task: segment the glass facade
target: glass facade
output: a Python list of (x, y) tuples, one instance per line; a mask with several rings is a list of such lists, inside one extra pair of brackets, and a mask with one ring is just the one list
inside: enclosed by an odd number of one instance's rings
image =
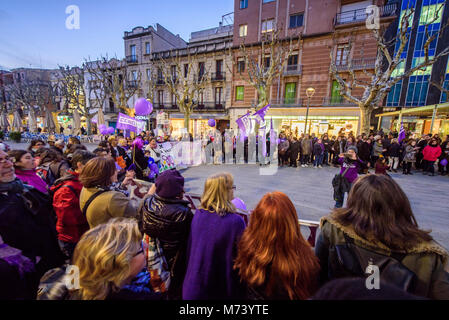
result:
[[(447, 90), (449, 90), (449, 59), (448, 59), (446, 71), (444, 83), (443, 82), (443, 87)], [(442, 103), (449, 102), (449, 97), (447, 93), (443, 91), (441, 95), (441, 99), (440, 102)]]

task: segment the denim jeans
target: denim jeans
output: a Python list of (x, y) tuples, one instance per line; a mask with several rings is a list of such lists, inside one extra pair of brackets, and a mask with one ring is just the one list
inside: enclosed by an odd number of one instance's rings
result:
[(318, 166), (322, 165), (323, 159), (323, 154), (319, 155), (315, 155), (314, 166)]

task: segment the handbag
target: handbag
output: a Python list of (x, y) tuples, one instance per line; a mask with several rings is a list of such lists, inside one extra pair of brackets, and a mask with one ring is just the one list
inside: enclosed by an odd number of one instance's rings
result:
[(147, 269), (150, 274), (150, 285), (154, 292), (158, 292), (163, 293), (168, 291), (170, 285), (171, 277), (170, 271), (160, 243), (157, 238), (150, 237), (145, 234), (143, 240), (147, 245), (146, 255), (147, 259)]

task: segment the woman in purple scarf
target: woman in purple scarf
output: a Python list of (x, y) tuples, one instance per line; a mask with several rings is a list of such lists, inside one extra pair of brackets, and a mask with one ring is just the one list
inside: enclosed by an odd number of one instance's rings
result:
[(24, 183), (32, 186), (39, 191), (45, 194), (49, 193), (48, 192), (48, 188), (46, 182), (39, 177), (36, 172), (36, 165), (33, 157), (30, 152), (22, 150), (13, 150), (8, 153), (10, 157), (14, 164), (15, 171), (16, 177), (20, 179)]

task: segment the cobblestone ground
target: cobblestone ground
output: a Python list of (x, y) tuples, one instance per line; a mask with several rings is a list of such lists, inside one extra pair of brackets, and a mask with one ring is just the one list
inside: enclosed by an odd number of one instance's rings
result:
[[(319, 221), (321, 217), (328, 214), (334, 205), (331, 181), (338, 169), (329, 167), (325, 167), (321, 169), (284, 167), (279, 169), (275, 175), (268, 176), (259, 174), (259, 165), (206, 165), (182, 170), (186, 180), (186, 191), (193, 193), (201, 194), (203, 190), (205, 179), (210, 175), (217, 172), (226, 171), (233, 174), (237, 188), (235, 195), (243, 200), (250, 209), (254, 208), (257, 203), (265, 193), (277, 190), (286, 193), (292, 200), (298, 212), (298, 216), (302, 219)], [(402, 173), (391, 173), (391, 175), (399, 184), (410, 199), (413, 211), (421, 228), (432, 230), (432, 236), (445, 247), (449, 249), (449, 176), (425, 176), (416, 171), (413, 175), (402, 175)], [(7, 142), (12, 148), (26, 149), (27, 143), (16, 144)], [(89, 150), (94, 150), (98, 144), (87, 144)]]
[[(338, 169), (330, 167), (325, 167), (321, 169), (307, 168), (294, 168), (288, 167), (280, 168), (275, 175), (269, 176), (259, 175), (259, 165), (206, 165), (187, 169), (182, 173), (186, 179), (186, 188), (188, 192), (201, 194), (204, 186), (205, 178), (214, 173), (224, 171), (231, 173), (234, 177), (237, 188), (235, 195), (243, 200), (250, 209), (254, 208), (257, 203), (265, 193), (277, 190), (286, 193), (295, 205), (300, 219), (313, 220), (317, 221), (323, 216), (328, 214), (334, 205), (331, 181)], [(402, 173), (391, 173), (391, 175), (402, 188), (410, 199), (413, 211), (421, 228), (432, 230), (432, 236), (445, 247), (449, 249), (449, 176), (425, 176), (418, 172), (413, 175), (402, 175)]]

